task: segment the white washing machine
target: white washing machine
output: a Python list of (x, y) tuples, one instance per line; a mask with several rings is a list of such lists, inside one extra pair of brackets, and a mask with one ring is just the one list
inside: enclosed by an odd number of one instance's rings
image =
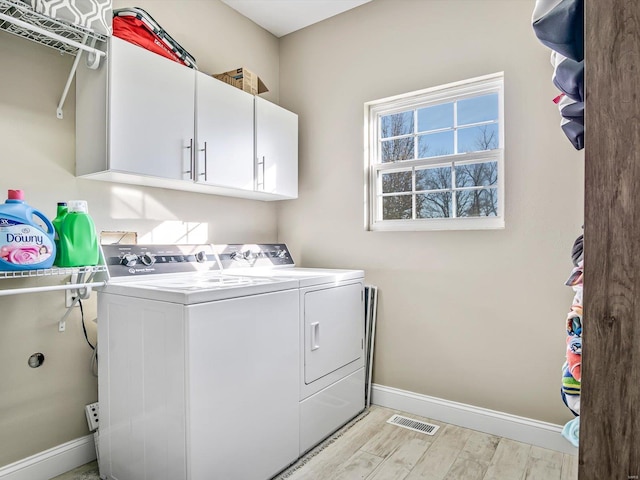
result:
[(230, 277), (221, 275), (219, 261), (211, 245), (104, 245), (103, 249), (110, 276), (109, 282), (98, 293), (99, 403), (100, 407), (99, 464), (101, 477), (112, 480), (267, 480), (299, 457), (299, 390), (300, 355), (299, 286), (297, 281), (285, 278)]
[(297, 268), (285, 244), (258, 244), (246, 245), (215, 245), (225, 273), (229, 275), (242, 275), (246, 277), (295, 280), (299, 288), (300, 344), (300, 455), (310, 449), (354, 417), (364, 409), (365, 394), (364, 323), (364, 272), (360, 270)]

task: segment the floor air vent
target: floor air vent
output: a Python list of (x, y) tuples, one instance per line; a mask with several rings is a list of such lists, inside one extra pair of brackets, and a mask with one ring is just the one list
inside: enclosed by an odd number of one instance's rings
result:
[(439, 428), (439, 426), (412, 419), (396, 414), (391, 417), (387, 422), (388, 423), (412, 430), (429, 435), (434, 435)]

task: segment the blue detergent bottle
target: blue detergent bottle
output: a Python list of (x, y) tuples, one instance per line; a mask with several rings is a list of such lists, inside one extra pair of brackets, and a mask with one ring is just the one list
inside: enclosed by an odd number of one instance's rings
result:
[[(0, 204), (0, 271), (17, 271), (50, 268), (53, 264), (55, 258), (54, 227), (44, 214), (28, 205), (24, 201), (24, 195), (22, 190), (9, 190), (7, 199), (4, 204)], [(46, 230), (38, 223), (34, 217), (39, 218), (46, 228)]]

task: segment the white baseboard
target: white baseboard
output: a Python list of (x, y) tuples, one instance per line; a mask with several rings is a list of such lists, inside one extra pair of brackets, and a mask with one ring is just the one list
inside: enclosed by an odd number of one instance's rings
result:
[(394, 409), (490, 434), (507, 438), (568, 454), (577, 455), (577, 448), (573, 447), (561, 434), (562, 426), (474, 406), (419, 394), (390, 387), (374, 384), (372, 388), (372, 403), (378, 405)]
[(47, 480), (92, 461), (96, 459), (96, 452), (93, 433), (86, 436), (65, 443), (0, 468), (0, 479), (5, 480)]

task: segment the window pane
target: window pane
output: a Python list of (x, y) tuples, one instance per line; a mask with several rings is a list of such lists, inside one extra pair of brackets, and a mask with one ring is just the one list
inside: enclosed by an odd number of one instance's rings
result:
[(496, 185), (497, 181), (498, 167), (497, 162), (488, 162), (472, 164), (458, 165), (455, 167), (456, 177), (456, 187), (487, 186)]
[(459, 126), (486, 121), (494, 120), (498, 120), (498, 93), (485, 95), (458, 101), (457, 112), (457, 121)]
[(411, 195), (403, 195), (401, 196), (393, 196), (383, 197), (383, 220), (404, 219), (412, 219), (412, 199)]
[(445, 104), (424, 108), (418, 110), (418, 131), (421, 132), (445, 128), (453, 128), (453, 102)]
[(451, 189), (451, 167), (438, 167), (436, 168), (429, 168), (416, 170), (416, 191), (425, 190)]
[(381, 142), (382, 156), (382, 163), (405, 160), (414, 158), (414, 137), (409, 137), (393, 140), (386, 140)]
[(498, 124), (489, 124), (480, 126), (463, 128), (458, 130), (458, 153), (461, 153), (493, 149), (498, 148), (499, 143), (498, 134)]
[(468, 190), (456, 192), (457, 208), (457, 216), (462, 217), (478, 217), (497, 216), (498, 200), (497, 189), (492, 188), (488, 189)]
[(451, 154), (454, 154), (453, 146), (454, 148), (454, 135), (453, 131), (446, 131), (432, 134), (422, 135), (418, 137), (418, 158), (425, 158)]
[(401, 113), (383, 116), (381, 117), (381, 138), (386, 138), (409, 134), (413, 133), (414, 129), (414, 119), (413, 110)]
[(412, 190), (412, 175), (411, 171), (404, 172), (382, 173), (382, 193), (409, 192)]
[(441, 193), (419, 194), (416, 195), (416, 218), (448, 218), (451, 216), (452, 206), (452, 192), (439, 192)]

